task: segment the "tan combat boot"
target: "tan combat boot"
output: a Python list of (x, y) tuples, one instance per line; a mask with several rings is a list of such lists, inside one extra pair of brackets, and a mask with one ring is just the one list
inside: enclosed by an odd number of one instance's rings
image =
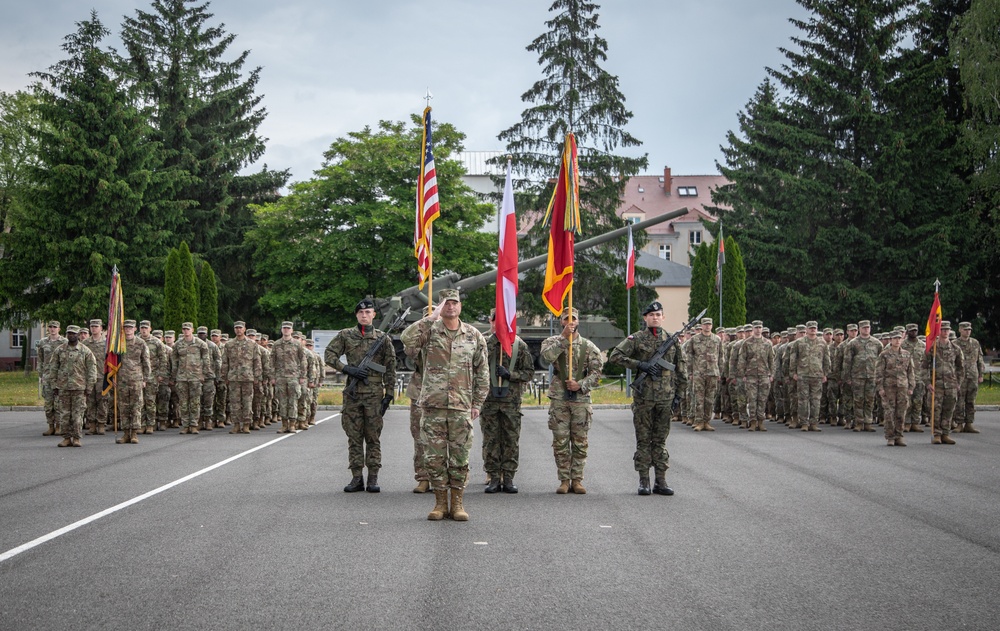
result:
[(940, 444), (953, 445), (957, 443), (947, 434), (942, 434), (940, 438)]
[(567, 480), (561, 480), (560, 485), (556, 491), (557, 494), (568, 494), (570, 487), (570, 480), (566, 479)]
[(54, 423), (48, 423), (48, 428), (44, 433), (43, 431), (43, 436), (50, 436), (57, 435), (57, 431)]
[(572, 491), (576, 494), (586, 494), (586, 490), (582, 484), (582, 479), (572, 479)]
[(97, 435), (97, 421), (90, 423), (86, 424), (87, 431), (84, 433), (87, 435)]
[(124, 430), (124, 431), (121, 437), (116, 439), (115, 444), (125, 444), (129, 442), (129, 430)]
[(907, 445), (902, 437), (897, 437), (899, 438), (895, 438), (894, 442), (896, 446), (906, 447)]
[(235, 434), (240, 433), (240, 424), (238, 423), (234, 423), (232, 429), (227, 433), (231, 434)]
[(757, 431), (764, 432), (768, 431), (766, 427), (765, 426), (764, 422), (760, 421), (757, 422), (757, 428), (756, 426)]
[(214, 424), (212, 420), (211, 419), (207, 419), (202, 422), (202, 429), (205, 431), (212, 431), (214, 426)]
[(97, 423), (96, 424), (96, 432), (95, 430), (96, 435), (105, 435), (106, 433), (106, 427), (104, 423), (99, 422)]
[(873, 428), (871, 423), (864, 423), (862, 431), (867, 432), (875, 432), (875, 429)]
[(924, 433), (924, 431), (920, 426), (916, 424), (912, 424), (911, 427), (910, 431), (914, 433)]
[(80, 439), (74, 437), (72, 438), (71, 439), (71, 447), (80, 447), (82, 446), (80, 440)]
[(698, 432), (703, 431), (703, 428), (704, 424), (700, 422), (696, 422), (693, 426), (694, 431)]
[(190, 425), (188, 433), (191, 434), (199, 434), (199, 428), (195, 425)]
[(912, 427), (911, 424), (905, 424), (903, 427), (902, 431), (905, 432), (910, 432)]
[(963, 431), (965, 433), (977, 434), (981, 433), (979, 429), (974, 427), (972, 422), (966, 422)]
[(702, 424), (702, 431), (715, 431), (715, 429), (711, 426), (710, 422), (706, 422)]
[(939, 445), (942, 444), (941, 437), (940, 435), (934, 435), (932, 438), (931, 444), (935, 445)]
[(417, 486), (413, 490), (414, 493), (426, 493), (429, 489), (429, 480), (419, 480)]
[(250, 424), (248, 423), (240, 423), (242, 424), (237, 424), (240, 428), (240, 433), (245, 434), (250, 434)]
[(469, 521), (469, 516), (463, 507), (463, 499), (464, 489), (457, 489), (451, 488), (451, 516), (454, 521)]
[(276, 430), (276, 433), (288, 433), (288, 421), (283, 419), (282, 420), (282, 426), (280, 429)]
[(190, 428), (188, 427), (183, 427), (179, 433), (180, 434), (186, 434), (190, 433)]
[(68, 436), (64, 436), (63, 441), (56, 446), (61, 447), (71, 447), (72, 445), (72, 439)]
[(138, 444), (139, 442), (137, 438), (137, 431), (134, 429), (130, 430), (129, 431), (129, 443), (132, 444)]
[(427, 519), (434, 521), (442, 520), (448, 512), (448, 493), (447, 489), (442, 490), (434, 490), (436, 503), (433, 509), (428, 515)]

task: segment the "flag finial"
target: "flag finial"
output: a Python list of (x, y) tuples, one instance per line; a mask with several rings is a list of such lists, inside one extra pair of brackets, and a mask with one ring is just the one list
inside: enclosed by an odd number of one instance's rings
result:
[(939, 289), (941, 284), (939, 279), (936, 279), (935, 283), (934, 284), (936, 293), (939, 293)]

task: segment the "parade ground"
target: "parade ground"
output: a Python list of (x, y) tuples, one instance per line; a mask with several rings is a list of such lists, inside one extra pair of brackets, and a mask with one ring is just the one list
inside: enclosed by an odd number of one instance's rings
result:
[(113, 436), (83, 436), (83, 449), (56, 449), (59, 437), (43, 437), (43, 412), (0, 412), (0, 626), (4, 631), (46, 629), (438, 629), (917, 630), (996, 629), (1000, 604), (1000, 411), (978, 412), (979, 435), (956, 434), (956, 446), (931, 446), (929, 433), (904, 435), (910, 446), (887, 448), (880, 433), (856, 433), (822, 425), (823, 433), (802, 433), (768, 422), (768, 433), (749, 433), (715, 420), (716, 433), (697, 433), (675, 423), (669, 439), (671, 497), (636, 495), (631, 414), (627, 409), (596, 410), (583, 495), (558, 495), (546, 410), (525, 410), (517, 494), (485, 495), (478, 423), (466, 503), (470, 522), (428, 522), (434, 494), (413, 494), (412, 449), (406, 409), (388, 412), (382, 442), (381, 494), (345, 494), (347, 449), (337, 410), (319, 412), (322, 422), (305, 432), (279, 436), (272, 427), (243, 437), (220, 430), (189, 437), (170, 431), (139, 436), (140, 445), (115, 445)]

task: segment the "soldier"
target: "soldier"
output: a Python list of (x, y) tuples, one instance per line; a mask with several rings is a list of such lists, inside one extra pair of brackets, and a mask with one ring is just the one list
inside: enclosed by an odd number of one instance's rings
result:
[(727, 364), (729, 379), (730, 399), (733, 404), (733, 418), (732, 423), (742, 428), (749, 428), (749, 417), (747, 409), (747, 401), (745, 389), (742, 380), (738, 379), (737, 366), (739, 352), (745, 342), (752, 334), (752, 325), (748, 324), (742, 327), (737, 328), (737, 340), (729, 347)]
[(907, 413), (903, 430), (905, 432), (923, 433), (921, 426), (921, 415), (925, 390), (924, 375), (922, 368), (922, 357), (925, 349), (924, 344), (918, 340), (918, 324), (912, 323), (905, 326), (905, 335), (900, 348), (909, 353), (914, 365), (914, 376), (915, 380), (913, 389), (907, 408)]
[(685, 363), (688, 368), (688, 379), (684, 394), (684, 408), (682, 416), (682, 424), (689, 426), (693, 426), (693, 419), (695, 407), (694, 398), (693, 381), (690, 377), (691, 355), (694, 334), (689, 334), (682, 347)]
[(905, 420), (910, 397), (915, 385), (914, 367), (910, 353), (901, 347), (902, 332), (895, 331), (890, 334), (890, 345), (880, 354), (876, 364), (876, 388), (883, 403), (885, 424), (884, 433), (888, 446), (907, 446), (902, 435), (903, 424)]
[(843, 361), (843, 379), (850, 379), (854, 402), (853, 409), (854, 431), (875, 432), (872, 426), (873, 420), (875, 385), (875, 364), (883, 348), (880, 341), (871, 336), (871, 325), (869, 320), (863, 320), (858, 323), (859, 335), (845, 346)]
[(719, 410), (723, 422), (728, 424), (734, 422), (733, 413), (733, 403), (728, 381), (729, 375), (729, 350), (731, 346), (736, 340), (736, 329), (722, 329), (721, 333), (717, 328), (716, 333), (720, 338), (722, 349), (720, 356), (720, 381), (716, 406)]
[(957, 431), (968, 433), (980, 433), (979, 429), (974, 427), (975, 413), (975, 404), (979, 386), (983, 381), (985, 370), (985, 364), (982, 350), (979, 341), (971, 337), (972, 327), (971, 322), (960, 322), (959, 327), (960, 336), (955, 342), (962, 351), (965, 371), (959, 386), (955, 415), (955, 422), (959, 424)]
[(42, 386), (42, 392), (46, 420), (48, 427), (47, 431), (43, 432), (43, 436), (57, 435), (59, 431), (58, 397), (53, 393), (53, 389), (48, 377), (47, 363), (56, 349), (66, 342), (66, 338), (60, 335), (60, 322), (53, 320), (47, 324), (47, 337), (37, 342), (37, 366)]
[(171, 384), (178, 396), (178, 406), (183, 426), (180, 434), (199, 434), (199, 427), (202, 388), (203, 383), (211, 374), (211, 358), (207, 344), (202, 340), (194, 336), (194, 328), (192, 322), (183, 322), (182, 327), (182, 338), (174, 344), (170, 359)]
[(225, 351), (221, 329), (212, 329), (210, 333), (211, 341), (218, 347), (220, 355), (215, 388), (215, 397), (212, 407), (213, 413), (210, 422), (217, 428), (222, 428), (228, 424), (227, 413), (227, 387), (221, 375), (221, 367), (222, 357)]
[(59, 346), (46, 361), (48, 373), (47, 380), (51, 385), (54, 396), (59, 396), (58, 410), (60, 417), (63, 440), (58, 447), (81, 447), (80, 438), (86, 403), (86, 392), (93, 390), (98, 381), (97, 362), (91, 350), (80, 343), (78, 337), (79, 327), (70, 324), (67, 329), (67, 342)]
[(806, 325), (806, 335), (791, 346), (789, 362), (792, 378), (796, 383), (798, 394), (799, 421), (802, 431), (821, 431), (818, 426), (823, 383), (827, 381), (827, 375), (831, 369), (829, 353), (827, 345), (817, 334), (818, 323), (810, 320)]
[(701, 332), (691, 338), (690, 378), (693, 383), (694, 414), (693, 419), (695, 431), (714, 431), (710, 423), (716, 394), (720, 384), (720, 360), (722, 356), (722, 343), (719, 337), (712, 333), (712, 318), (702, 318), (701, 323)]
[(214, 420), (214, 409), (217, 384), (220, 380), (221, 368), (221, 352), (217, 345), (212, 340), (208, 339), (208, 328), (200, 325), (197, 329), (197, 337), (206, 344), (209, 352), (209, 360), (202, 387), (199, 426), (203, 431), (211, 431), (215, 425)]
[(139, 338), (147, 347), (150, 365), (150, 381), (143, 386), (143, 402), (142, 425), (137, 433), (148, 434), (154, 433), (157, 428), (157, 407), (158, 391), (167, 375), (168, 364), (167, 351), (165, 346), (160, 339), (151, 335), (151, 324), (149, 320), (144, 320), (139, 323)]
[[(461, 321), (461, 299), (457, 289), (444, 289), (439, 294), (439, 304), (430, 315), (411, 325), (402, 332), (401, 339), (409, 356), (422, 355), (424, 363), (422, 384), (419, 399), (422, 414), (421, 427), (426, 466), (435, 495), (435, 506), (428, 516), (428, 520), (440, 520), (449, 514), (455, 521), (467, 521), (469, 517), (463, 506), (463, 496), (468, 474), (468, 457), (473, 438), (473, 421), (478, 418), (489, 389), (489, 372), (485, 337), (472, 326)], [(451, 511), (448, 507), (448, 488), (451, 492)]]
[[(831, 416), (830, 406), (829, 391), (832, 379), (830, 374), (828, 373), (827, 381), (822, 384), (822, 394), (820, 406), (819, 421), (822, 424), (829, 424)], [(834, 348), (834, 336), (832, 327), (823, 328), (822, 337), (824, 342), (827, 346), (827, 349), (831, 359), (831, 368)]]
[(298, 415), (298, 401), (302, 388), (305, 384), (308, 368), (305, 355), (305, 348), (292, 338), (293, 324), (289, 321), (284, 321), (281, 326), (282, 337), (274, 344), (271, 354), (272, 367), (271, 381), (276, 387), (278, 402), (278, 414), (283, 426), (277, 433), (294, 433)]
[(310, 360), (313, 364), (314, 381), (310, 386), (310, 398), (307, 405), (306, 422), (307, 427), (311, 425), (316, 425), (316, 415), (318, 407), (318, 397), (320, 389), (324, 379), (325, 368), (323, 359), (319, 354), (315, 352), (315, 341), (312, 338), (306, 339), (306, 347)]
[[(375, 304), (367, 298), (358, 302), (355, 308), (356, 327), (342, 329), (326, 348), (323, 361), (355, 381), (353, 397), (345, 391), (342, 410), (342, 426), (348, 438), (348, 457), (352, 478), (343, 491), (350, 493), (365, 490), (371, 493), (379, 493), (378, 475), (381, 465), (381, 449), (380, 438), (384, 423), (383, 416), (393, 399), (396, 377), (396, 360), (394, 346), (386, 333), (374, 328)], [(370, 360), (385, 370), (376, 371), (375, 367), (360, 366), (369, 351), (380, 339), (382, 344)], [(363, 477), (365, 466), (368, 470), (367, 486)], [(348, 362), (340, 361), (343, 355)]]
[(262, 380), (262, 356), (256, 343), (246, 336), (245, 322), (237, 320), (234, 324), (235, 338), (225, 344), (220, 373), (225, 386), (230, 407), (230, 418), (232, 422), (231, 434), (249, 434), (253, 411), (254, 391)]
[(852, 322), (846, 326), (846, 339), (838, 348), (840, 353), (838, 360), (837, 367), (839, 367), (839, 379), (842, 403), (841, 408), (842, 426), (847, 430), (854, 430), (854, 397), (851, 376), (845, 369), (844, 362), (844, 354), (846, 353), (849, 343), (858, 337), (858, 325)]
[[(582, 483), (588, 448), (588, 434), (592, 421), (592, 411), (590, 391), (598, 385), (603, 364), (599, 349), (591, 342), (578, 334), (579, 312), (565, 308), (560, 316), (561, 334), (543, 340), (541, 351), (542, 358), (553, 365), (554, 372), (548, 395), (550, 399), (549, 418), (549, 428), (553, 433), (553, 452), (560, 484), (556, 492), (564, 495), (572, 489), (574, 493), (585, 494), (586, 490)], [(572, 371), (570, 372), (569, 353), (572, 353)]]
[(932, 444), (956, 444), (950, 436), (954, 412), (957, 401), (959, 379), (965, 375), (964, 357), (958, 345), (950, 340), (951, 326), (949, 321), (942, 321), (940, 335), (932, 350), (924, 353), (923, 368), (928, 375), (934, 374), (928, 379), (927, 390), (932, 393), (934, 403), (932, 427), (933, 431)]
[(800, 424), (798, 389), (798, 383), (795, 379), (795, 374), (791, 366), (792, 351), (796, 342), (804, 337), (806, 333), (806, 327), (803, 323), (795, 327), (790, 333), (790, 339), (789, 344), (783, 356), (783, 363), (782, 370), (785, 376), (786, 405), (789, 412), (787, 426), (791, 429), (798, 429)]
[[(686, 388), (686, 367), (683, 353), (675, 343), (661, 359), (673, 365), (673, 369), (664, 369), (660, 363), (650, 361), (661, 345), (668, 339), (669, 335), (662, 327), (664, 315), (661, 303), (654, 301), (644, 308), (642, 314), (647, 328), (629, 336), (614, 348), (608, 361), (638, 371), (646, 375), (639, 391), (633, 391), (632, 413), (636, 439), (636, 450), (633, 457), (634, 466), (639, 475), (638, 495), (648, 496), (652, 492), (661, 495), (674, 495), (673, 491), (664, 480), (669, 464), (669, 454), (665, 445), (670, 430), (671, 408), (679, 405), (681, 397), (680, 392)], [(651, 466), (654, 470), (654, 487), (650, 490), (649, 473)]]
[(422, 354), (416, 353), (412, 358), (414, 368), (406, 388), (406, 394), (410, 401), (410, 429), (414, 444), (414, 475), (417, 485), (413, 490), (414, 493), (426, 493), (430, 488), (429, 475), (425, 466), (424, 449), (421, 434), (421, 410), (419, 404), (419, 398), (422, 385), (422, 369), (423, 363)]
[[(86, 422), (88, 426), (87, 435), (104, 435), (109, 408), (109, 399), (103, 392), (103, 379), (99, 379), (93, 390), (87, 393), (87, 405)], [(89, 324), (90, 332), (89, 338), (81, 341), (93, 354), (97, 362), (99, 374), (104, 374), (104, 366), (106, 355), (106, 338), (103, 331), (103, 321), (99, 319), (92, 319)]]
[(117, 444), (138, 444), (137, 434), (143, 427), (144, 391), (153, 381), (148, 343), (135, 336), (136, 320), (125, 320), (122, 326), (125, 338), (125, 348), (117, 374), (116, 396), (118, 405), (118, 414), (123, 432), (123, 436), (115, 440)]
[(784, 394), (784, 388), (783, 358), (788, 342), (789, 334), (787, 329), (779, 334), (779, 342), (774, 349), (775, 352), (772, 385), (772, 390), (775, 401), (775, 421), (782, 423), (786, 422), (787, 409)]
[(492, 494), (502, 490), (507, 493), (518, 493), (518, 488), (513, 484), (519, 461), (519, 438), (522, 418), (521, 407), (523, 384), (530, 382), (534, 375), (534, 361), (526, 342), (515, 334), (510, 355), (505, 354), (496, 333), (496, 314), (495, 309), (490, 312), (491, 335), (486, 339), (490, 381), (490, 389), (479, 418), (483, 436), (483, 453), (484, 467), (490, 479), (484, 492)]
[(773, 379), (775, 354), (773, 346), (763, 335), (763, 323), (759, 319), (752, 322), (751, 337), (745, 340), (739, 350), (735, 370), (736, 377), (743, 383), (748, 410), (748, 431), (767, 431), (764, 425), (766, 407), (771, 383)]

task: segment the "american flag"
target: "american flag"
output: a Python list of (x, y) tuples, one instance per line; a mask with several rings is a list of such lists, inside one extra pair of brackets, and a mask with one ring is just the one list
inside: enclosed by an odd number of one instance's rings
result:
[(423, 113), (423, 152), (421, 158), (420, 176), (417, 191), (414, 243), (418, 269), (418, 285), (421, 290), (430, 276), (432, 265), (432, 238), (431, 233), (432, 223), (440, 214), (431, 128), (431, 107), (426, 107)]

